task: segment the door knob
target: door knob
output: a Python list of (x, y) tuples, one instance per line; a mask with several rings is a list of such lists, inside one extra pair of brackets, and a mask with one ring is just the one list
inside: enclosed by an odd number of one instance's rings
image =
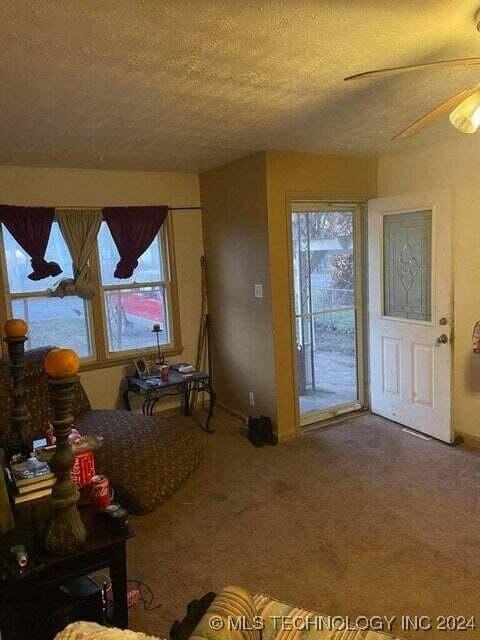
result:
[(437, 343), (440, 344), (444, 344), (448, 343), (449, 339), (447, 335), (445, 334), (441, 334), (437, 339)]

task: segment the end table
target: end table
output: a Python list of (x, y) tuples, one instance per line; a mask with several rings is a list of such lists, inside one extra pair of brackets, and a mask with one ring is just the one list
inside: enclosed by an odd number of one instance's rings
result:
[(139, 395), (144, 398), (142, 409), (143, 414), (151, 416), (155, 406), (161, 399), (170, 396), (181, 396), (183, 412), (185, 416), (191, 415), (190, 404), (193, 392), (206, 392), (209, 397), (209, 407), (206, 422), (202, 429), (208, 433), (215, 432), (209, 426), (213, 413), (216, 397), (208, 373), (195, 371), (191, 374), (182, 375), (178, 371), (171, 369), (168, 380), (164, 381), (158, 376), (151, 375), (147, 377), (129, 376), (126, 379), (127, 386), (123, 394), (126, 409), (131, 411), (130, 394)]
[[(109, 568), (113, 597), (113, 624), (120, 628), (128, 628), (127, 580), (126, 557), (126, 542), (134, 535), (130, 527), (120, 534), (112, 532), (104, 515), (94, 511), (89, 507), (80, 507), (79, 510), (87, 531), (87, 540), (77, 552), (67, 555), (50, 555), (42, 548), (41, 539), (48, 516), (50, 505), (48, 500), (40, 500), (33, 503), (26, 503), (16, 510), (16, 528), (0, 537), (0, 624), (2, 640), (20, 640), (17, 621), (21, 615), (22, 603), (34, 602), (37, 596), (47, 589), (58, 586), (71, 579), (89, 574), (105, 568)], [(19, 568), (10, 549), (17, 544), (25, 544), (29, 557), (29, 564), (22, 569)]]

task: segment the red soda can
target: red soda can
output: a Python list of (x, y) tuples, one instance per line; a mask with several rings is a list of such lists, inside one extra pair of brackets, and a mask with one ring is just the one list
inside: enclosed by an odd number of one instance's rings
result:
[(91, 480), (90, 501), (93, 508), (100, 511), (110, 505), (110, 495), (109, 482), (107, 477), (103, 475), (96, 475)]
[(71, 471), (72, 479), (79, 489), (89, 485), (92, 479), (95, 475), (95, 463), (93, 451), (87, 451), (75, 454), (74, 464)]

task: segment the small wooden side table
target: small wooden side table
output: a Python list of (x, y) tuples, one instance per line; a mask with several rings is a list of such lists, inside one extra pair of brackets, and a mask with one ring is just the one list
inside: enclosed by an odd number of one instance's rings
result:
[[(80, 507), (80, 513), (87, 531), (87, 540), (81, 548), (73, 554), (63, 556), (49, 555), (42, 548), (41, 539), (49, 510), (49, 500), (42, 500), (18, 506), (15, 514), (16, 528), (0, 537), (0, 627), (3, 640), (18, 640), (16, 619), (21, 615), (21, 602), (33, 602), (44, 590), (59, 586), (71, 579), (86, 575), (105, 568), (109, 568), (113, 598), (113, 624), (120, 628), (128, 628), (127, 580), (126, 557), (126, 541), (134, 535), (131, 529), (127, 527), (122, 533), (114, 533), (109, 526), (106, 518), (103, 514), (94, 512), (90, 507)], [(10, 548), (18, 544), (26, 545), (30, 563), (23, 569), (19, 568)]]

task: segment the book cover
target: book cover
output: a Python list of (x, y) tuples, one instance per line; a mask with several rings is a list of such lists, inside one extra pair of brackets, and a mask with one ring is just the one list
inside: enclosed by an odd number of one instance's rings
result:
[(47, 488), (51, 488), (56, 482), (56, 478), (54, 477), (44, 479), (44, 477), (38, 478), (36, 482), (31, 483), (27, 483), (26, 485), (17, 486), (17, 490), (19, 495), (35, 492), (39, 490)]
[(36, 483), (41, 482), (47, 479), (54, 479), (55, 477), (53, 472), (49, 471), (48, 473), (38, 476), (35, 476), (30, 478), (18, 479), (14, 476), (14, 483), (17, 488), (31, 485), (35, 485)]
[(39, 499), (50, 495), (52, 490), (50, 486), (49, 488), (42, 489), (38, 491), (34, 491), (23, 494), (16, 494), (12, 497), (15, 504), (18, 504)]
[(11, 465), (11, 470), (16, 486), (23, 486), (43, 479), (55, 477), (49, 466), (46, 462), (42, 462), (34, 458), (30, 458), (24, 462), (16, 463)]

